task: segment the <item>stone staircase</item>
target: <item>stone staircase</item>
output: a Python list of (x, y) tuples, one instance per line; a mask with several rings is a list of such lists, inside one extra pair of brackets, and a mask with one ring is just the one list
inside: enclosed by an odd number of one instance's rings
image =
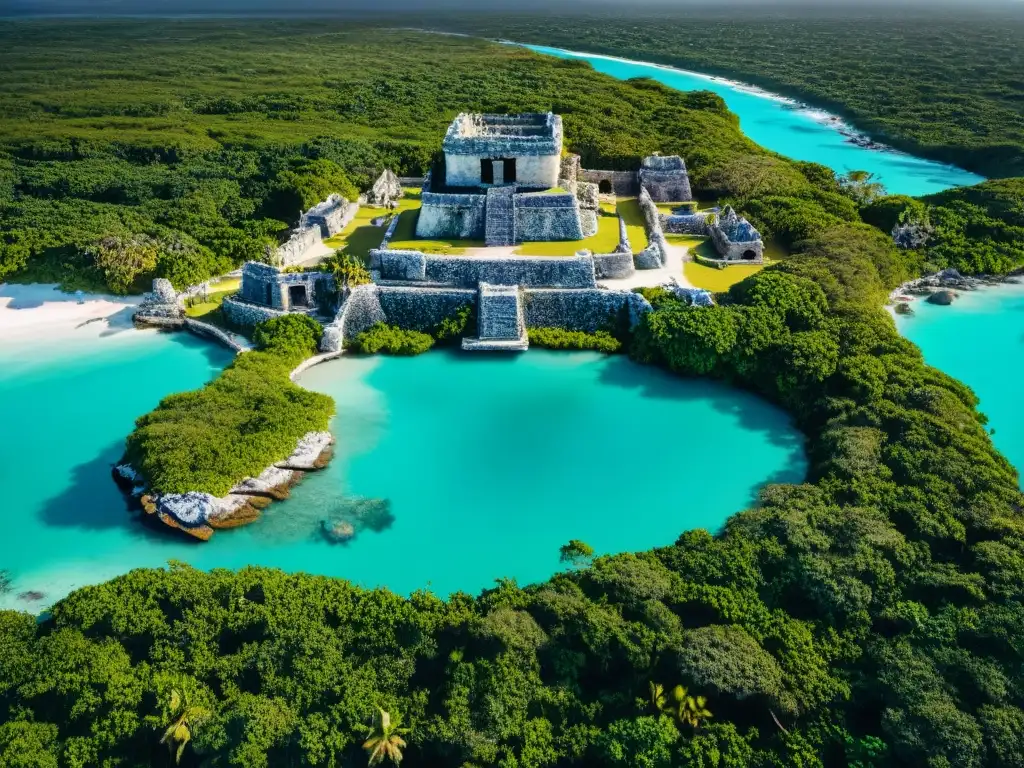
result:
[(487, 190), (485, 236), (486, 245), (490, 247), (499, 247), (515, 245), (516, 240), (515, 215), (515, 207), (514, 196), (517, 187), (513, 186), (493, 187)]
[(521, 296), (518, 286), (512, 285), (495, 285), (480, 282), (478, 290), (478, 338), (463, 338), (462, 349), (473, 351), (525, 351), (528, 347), (528, 342)]

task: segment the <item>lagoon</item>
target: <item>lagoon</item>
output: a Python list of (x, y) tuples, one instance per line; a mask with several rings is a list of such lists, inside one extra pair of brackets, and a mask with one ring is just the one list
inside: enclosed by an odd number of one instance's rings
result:
[[(230, 360), (227, 352), (185, 334), (128, 331), (76, 341), (73, 348), (0, 349), (0, 421), (11, 438), (0, 442), (0, 465), (6, 491), (0, 564), (14, 575), (14, 591), (0, 599), (0, 607), (38, 610), (77, 587), (105, 580), (136, 567), (157, 567), (174, 558), (204, 569), (261, 565), (347, 578), (365, 586), (385, 586), (404, 594), (426, 587), (443, 596), (458, 590), (477, 592), (505, 576), (526, 583), (544, 579), (559, 569), (558, 548), (571, 538), (583, 539), (603, 554), (671, 544), (685, 529), (717, 530), (730, 515), (751, 504), (764, 481), (799, 482), (806, 472), (802, 438), (784, 413), (751, 395), (709, 381), (681, 379), (620, 357), (535, 351), (516, 357), (465, 356), (437, 351), (417, 358), (345, 358), (306, 371), (300, 383), (336, 397), (338, 450), (327, 470), (307, 476), (287, 501), (272, 506), (260, 521), (248, 528), (218, 532), (208, 544), (193, 543), (162, 529), (150, 529), (129, 514), (109, 475), (134, 420), (168, 394), (200, 385)], [(320, 532), (320, 519), (337, 514), (354, 497), (387, 501), (393, 522), (381, 531), (363, 530), (348, 544), (330, 544)], [(32, 589), (46, 596), (31, 602), (17, 596)]]
[(586, 61), (598, 71), (620, 79), (647, 77), (679, 90), (709, 90), (721, 96), (730, 110), (739, 116), (741, 129), (750, 139), (764, 147), (796, 160), (821, 163), (841, 175), (854, 169), (873, 173), (890, 194), (927, 195), (957, 186), (973, 185), (985, 181), (984, 177), (953, 166), (920, 158), (888, 148), (866, 147), (852, 143), (840, 128), (841, 124), (826, 113), (805, 107), (789, 99), (729, 80), (663, 66), (536, 45), (524, 45), (532, 51), (549, 55)]

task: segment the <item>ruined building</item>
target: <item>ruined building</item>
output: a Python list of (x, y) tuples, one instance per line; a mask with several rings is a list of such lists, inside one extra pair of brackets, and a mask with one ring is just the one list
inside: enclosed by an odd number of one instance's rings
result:
[(507, 246), (526, 241), (577, 240), (593, 235), (597, 228), (596, 206), (581, 206), (577, 189), (559, 188), (562, 169), (562, 119), (552, 113), (513, 115), (484, 115), (462, 113), (452, 122), (443, 141), (444, 162), (443, 179), (430, 175), (422, 193), (422, 203), (416, 229), (417, 237), (428, 239), (436, 237), (483, 240), (490, 246)]
[(715, 248), (724, 261), (744, 261), (758, 263), (763, 262), (763, 244), (760, 234), (747, 219), (736, 214), (731, 206), (726, 206), (724, 210), (710, 226), (710, 235)]

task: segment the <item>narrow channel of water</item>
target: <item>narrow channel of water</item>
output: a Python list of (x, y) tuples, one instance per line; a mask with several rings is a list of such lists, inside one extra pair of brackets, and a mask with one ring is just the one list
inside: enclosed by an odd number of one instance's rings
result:
[(980, 398), (980, 410), (989, 417), (989, 426), (995, 429), (992, 439), (995, 445), (1019, 471), (1024, 472), (1024, 409), (1021, 402), (1021, 382), (1024, 377), (1024, 283), (997, 286), (964, 293), (950, 306), (936, 306), (921, 300), (913, 302), (914, 316), (897, 316), (897, 326), (902, 334), (920, 347), (927, 363), (970, 386)]
[(598, 71), (620, 79), (647, 77), (679, 90), (709, 90), (721, 96), (731, 111), (738, 114), (742, 131), (757, 144), (794, 159), (823, 164), (842, 174), (852, 170), (864, 170), (875, 175), (890, 194), (926, 195), (957, 186), (971, 185), (985, 181), (983, 177), (956, 167), (920, 158), (891, 149), (861, 146), (850, 141), (841, 122), (824, 112), (805, 108), (793, 101), (737, 82), (663, 66), (542, 46), (524, 45), (531, 50), (549, 55), (586, 61)]
[[(336, 397), (338, 453), (327, 470), (309, 477), (253, 527), (217, 533), (209, 544), (194, 544), (164, 530), (150, 530), (131, 517), (108, 474), (134, 421), (166, 395), (198, 386), (229, 361), (226, 351), (186, 335), (128, 331), (117, 336), (85, 339), (71, 349), (20, 349), (15, 357), (0, 344), (0, 420), (10, 438), (0, 442), (0, 471), (6, 491), (0, 561), (15, 577), (14, 592), (0, 598), (0, 606), (38, 610), (76, 587), (105, 580), (136, 567), (153, 567), (175, 558), (205, 569), (256, 564), (347, 578), (367, 586), (387, 586), (403, 594), (426, 587), (444, 596), (455, 590), (475, 592), (506, 576), (528, 584), (559, 570), (558, 548), (571, 538), (582, 538), (602, 553), (635, 550), (669, 544), (685, 530), (701, 527), (713, 530), (750, 503), (762, 482), (799, 482), (806, 473), (802, 439), (785, 414), (754, 397), (708, 381), (685, 381), (619, 357), (534, 351), (519, 356), (495, 357), (432, 353), (414, 359), (348, 358), (310, 370), (301, 383)], [(355, 520), (356, 537), (346, 544), (329, 543), (320, 530), (322, 520)], [(32, 589), (46, 595), (35, 602), (17, 596)]]

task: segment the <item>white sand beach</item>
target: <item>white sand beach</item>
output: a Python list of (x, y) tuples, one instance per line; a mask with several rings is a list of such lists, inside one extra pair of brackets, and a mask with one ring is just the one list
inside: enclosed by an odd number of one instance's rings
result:
[(136, 305), (141, 301), (141, 297), (121, 297), (93, 294), (65, 293), (53, 284), (36, 284), (20, 285), (1, 283), (0, 288), (0, 345), (21, 346), (27, 344), (98, 336), (132, 329), (132, 314)]

